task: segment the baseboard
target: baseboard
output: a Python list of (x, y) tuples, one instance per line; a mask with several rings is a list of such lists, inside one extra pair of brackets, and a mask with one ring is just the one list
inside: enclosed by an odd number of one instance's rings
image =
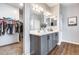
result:
[(60, 39), (57, 44), (58, 46), (61, 45), (62, 39)]
[(50, 52), (49, 51), (47, 55), (51, 55), (49, 54), (59, 45), (56, 45)]
[(12, 43), (7, 44), (3, 45), (0, 45), (0, 47), (3, 47), (11, 45), (18, 43), (20, 42), (14, 42)]
[(79, 43), (78, 42), (74, 42), (65, 40), (62, 40), (62, 42), (66, 42), (74, 44), (79, 45)]
[(61, 45), (61, 42), (58, 42), (57, 44), (58, 46)]

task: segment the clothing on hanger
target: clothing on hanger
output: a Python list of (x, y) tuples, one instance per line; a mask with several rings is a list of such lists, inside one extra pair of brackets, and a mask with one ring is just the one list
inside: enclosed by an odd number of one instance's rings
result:
[(0, 19), (0, 37), (2, 33), (2, 19)]
[(23, 30), (23, 23), (20, 23), (20, 31), (22, 34)]
[(2, 25), (3, 25), (3, 29), (2, 34), (4, 35), (5, 34), (7, 25), (6, 20), (3, 20)]
[(10, 34), (13, 34), (13, 24), (8, 24), (7, 32)]
[(19, 22), (16, 22), (15, 28), (15, 32), (19, 33)]
[(7, 33), (9, 34), (13, 34), (13, 21), (12, 20), (8, 20), (7, 23)]

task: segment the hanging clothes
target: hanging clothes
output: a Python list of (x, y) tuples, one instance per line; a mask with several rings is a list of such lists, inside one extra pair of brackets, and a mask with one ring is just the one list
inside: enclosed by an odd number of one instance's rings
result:
[(20, 23), (20, 31), (22, 34), (23, 30), (23, 23)]
[(3, 29), (2, 34), (4, 35), (5, 34), (7, 25), (6, 20), (3, 20)]
[(8, 24), (8, 29), (7, 30), (9, 34), (13, 34), (13, 24)]
[(11, 21), (13, 22), (13, 33), (15, 33), (15, 29), (16, 21), (15, 20)]
[(0, 19), (0, 37), (2, 33), (2, 19)]
[(8, 20), (10, 21), (7, 21), (7, 25), (8, 23), (7, 28), (7, 33), (12, 34), (13, 34), (13, 25), (12, 20)]
[(24, 23), (20, 22), (20, 34), (19, 32), (20, 38), (19, 36), (21, 42), (23, 38), (23, 24)]
[(15, 32), (19, 33), (19, 22), (16, 22), (15, 28)]

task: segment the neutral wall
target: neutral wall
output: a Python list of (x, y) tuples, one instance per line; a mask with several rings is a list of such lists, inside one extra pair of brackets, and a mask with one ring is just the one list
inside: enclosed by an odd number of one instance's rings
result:
[(1, 3), (0, 4), (0, 18), (5, 17), (9, 17), (10, 16), (17, 20), (19, 20), (19, 8), (14, 7), (7, 4)]
[[(62, 17), (61, 21), (62, 19), (62, 41), (72, 42), (79, 43), (79, 4), (61, 4), (61, 13), (60, 13)], [(72, 17), (73, 16), (77, 16), (77, 26), (68, 26), (68, 17)]]

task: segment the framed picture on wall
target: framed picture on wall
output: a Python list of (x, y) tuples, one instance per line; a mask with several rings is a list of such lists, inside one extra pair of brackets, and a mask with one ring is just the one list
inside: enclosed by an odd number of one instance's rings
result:
[(77, 26), (77, 16), (72, 16), (74, 17), (69, 17), (68, 20), (68, 26)]

